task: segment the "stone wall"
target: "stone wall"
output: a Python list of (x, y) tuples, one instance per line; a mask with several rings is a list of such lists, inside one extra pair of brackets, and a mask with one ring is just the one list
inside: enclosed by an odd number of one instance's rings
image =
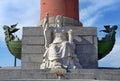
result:
[(23, 36), (22, 41), (22, 68), (25, 69), (39, 69), (40, 67), (41, 62), (42, 64), (42, 57), (44, 53), (45, 49), (44, 48), (44, 41), (43, 32), (42, 28), (36, 27), (24, 27), (23, 30), (23, 34), (22, 38)]
[[(98, 61), (97, 44), (97, 35), (96, 28), (94, 27), (83, 27), (71, 26), (71, 27), (73, 30), (74, 40), (76, 47), (75, 53), (76, 53), (80, 61), (80, 63), (83, 67), (84, 68), (97, 68), (98, 66)], [(45, 49), (44, 48), (44, 44), (43, 29), (39, 27), (25, 27), (23, 28), (22, 49), (22, 69), (39, 69), (40, 67), (41, 62), (42, 64), (42, 57), (44, 53)]]
[(84, 28), (76, 27), (72, 27), (73, 29), (74, 41), (76, 45), (76, 50), (75, 51), (78, 56), (78, 57), (80, 61), (80, 63), (83, 67), (84, 68), (97, 68), (98, 66), (98, 56), (97, 45), (98, 47), (97, 42), (97, 31), (95, 27), (82, 27)]
[[(82, 23), (77, 20), (73, 19), (74, 18), (64, 17), (63, 15), (63, 25), (66, 26), (78, 26), (82, 27)], [(57, 17), (50, 17), (49, 20), (49, 24), (50, 26), (55, 24), (55, 18)], [(43, 23), (44, 19), (40, 20), (40, 21), (37, 25), (37, 26), (41, 26)]]

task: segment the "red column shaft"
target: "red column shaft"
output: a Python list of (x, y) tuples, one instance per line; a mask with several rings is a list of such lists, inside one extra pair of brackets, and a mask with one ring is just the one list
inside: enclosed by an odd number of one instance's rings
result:
[(50, 17), (52, 17), (58, 15), (62, 15), (63, 16), (72, 18), (79, 21), (79, 13), (78, 4), (78, 0), (41, 0), (41, 13), (40, 18), (43, 19), (45, 15), (46, 12), (48, 12)]
[(78, 0), (66, 0), (66, 15), (69, 17), (73, 18), (77, 20), (79, 20), (79, 9), (78, 4), (79, 4)]

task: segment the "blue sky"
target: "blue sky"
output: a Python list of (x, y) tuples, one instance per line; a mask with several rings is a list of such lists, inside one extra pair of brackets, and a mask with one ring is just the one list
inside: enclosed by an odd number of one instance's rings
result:
[[(0, 56), (0, 66), (13, 66), (14, 61), (14, 57), (10, 54), (5, 44), (4, 37), (4, 32), (2, 28), (3, 25), (9, 25), (14, 24), (18, 22), (18, 28), (20, 28), (20, 31), (16, 33), (21, 39), (22, 37), (22, 27), (31, 26), (36, 26), (40, 19), (39, 17), (40, 11), (40, 0), (0, 0), (0, 36)], [(114, 24), (119, 26), (120, 27), (120, 12), (119, 13), (120, 5), (120, 0), (80, 0), (79, 13), (80, 11), (80, 20), (83, 24), (84, 26), (91, 27), (97, 27), (98, 29), (98, 31), (102, 29), (103, 29), (103, 25), (107, 24), (114, 25)], [(116, 38), (117, 38), (116, 43), (113, 50), (112, 49), (111, 53), (104, 58), (99, 61), (99, 66), (104, 67), (120, 67), (120, 53), (119, 55), (120, 49), (120, 28), (119, 28), (118, 27)], [(101, 38), (105, 34), (98, 32), (98, 37)], [(20, 65), (21, 60), (17, 60), (17, 65)]]

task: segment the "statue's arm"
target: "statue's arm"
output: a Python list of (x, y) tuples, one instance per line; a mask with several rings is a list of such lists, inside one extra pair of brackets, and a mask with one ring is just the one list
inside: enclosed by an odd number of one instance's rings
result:
[(73, 43), (73, 37), (72, 30), (71, 28), (68, 32), (68, 40), (72, 45)]
[(47, 37), (47, 33), (48, 29), (44, 29), (44, 34), (45, 44), (45, 48), (48, 48), (48, 42), (46, 41), (48, 41)]
[[(75, 45), (73, 41), (73, 32), (71, 28), (68, 32), (68, 40), (71, 45), (72, 48), (71, 51), (72, 49), (75, 50)], [(73, 50), (73, 52), (74, 52), (74, 51)]]
[(44, 30), (44, 34), (45, 44), (45, 48), (48, 48), (49, 46), (50, 34), (51, 31), (49, 27), (49, 15), (50, 14), (46, 13), (42, 26)]
[(49, 15), (50, 14), (46, 13), (45, 18), (44, 18), (42, 26), (43, 26), (43, 29), (47, 29), (49, 26)]

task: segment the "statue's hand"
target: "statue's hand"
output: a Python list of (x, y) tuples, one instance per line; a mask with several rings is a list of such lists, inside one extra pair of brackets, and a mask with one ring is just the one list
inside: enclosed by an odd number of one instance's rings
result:
[(48, 13), (46, 13), (43, 23), (43, 27), (44, 29), (49, 26), (49, 17)]
[(69, 43), (73, 44), (73, 38), (72, 34), (72, 30), (71, 28), (68, 32), (68, 38), (69, 36), (68, 40), (69, 38)]
[(47, 43), (45, 46), (46, 51), (49, 47), (49, 45)]
[(71, 29), (67, 32), (70, 34), (72, 34), (72, 29)]

